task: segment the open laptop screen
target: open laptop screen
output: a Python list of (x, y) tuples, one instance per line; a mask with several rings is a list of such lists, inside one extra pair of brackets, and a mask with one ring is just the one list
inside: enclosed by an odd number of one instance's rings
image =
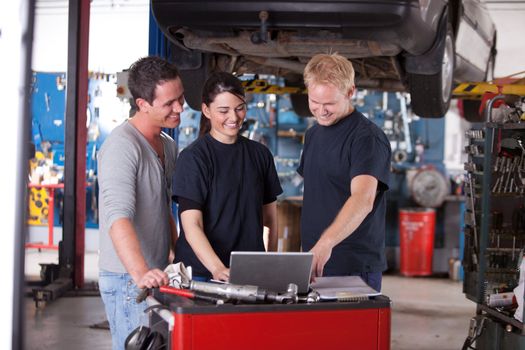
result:
[(247, 252), (233, 251), (230, 257), (230, 283), (242, 285), (254, 285), (272, 291), (280, 293), (286, 292), (289, 283), (295, 283), (298, 287), (298, 293), (307, 293), (309, 288), (310, 276), (313, 258), (313, 254), (309, 252)]

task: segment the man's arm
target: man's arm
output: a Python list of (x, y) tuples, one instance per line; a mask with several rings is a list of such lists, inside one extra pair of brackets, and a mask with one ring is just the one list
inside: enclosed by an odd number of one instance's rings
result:
[(312, 272), (314, 277), (322, 276), (324, 267), (330, 256), (334, 247), (354, 232), (372, 210), (377, 191), (378, 181), (375, 177), (368, 175), (360, 175), (353, 178), (351, 182), (351, 195), (345, 203), (340, 211), (332, 223), (323, 233), (318, 241), (310, 251), (314, 253), (313, 267)]
[(175, 254), (175, 249), (176, 243), (178, 239), (178, 232), (175, 220), (172, 213), (171, 215), (170, 213), (170, 219), (171, 239), (171, 245), (169, 257), (169, 263), (170, 263), (174, 260)]
[(200, 261), (212, 275), (215, 280), (229, 281), (229, 269), (225, 267), (225, 266), (215, 252), (204, 232), (203, 219), (202, 211), (194, 209), (183, 210), (180, 216), (181, 218), (181, 223), (184, 228), (185, 236), (189, 244)]
[(268, 251), (277, 251), (278, 236), (277, 227), (278, 229), (277, 214), (277, 206), (276, 201), (263, 205), (263, 225), (269, 228), (268, 245)]
[(109, 233), (118, 256), (126, 269), (133, 279), (136, 285), (140, 288), (153, 288), (168, 284), (169, 280), (167, 274), (159, 269), (149, 269), (141, 250), (139, 241), (133, 225), (129, 219), (125, 218), (121, 218), (116, 220), (112, 225)]

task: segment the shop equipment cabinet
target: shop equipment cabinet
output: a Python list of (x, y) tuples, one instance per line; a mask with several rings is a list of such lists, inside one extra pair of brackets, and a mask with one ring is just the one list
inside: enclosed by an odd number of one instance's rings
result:
[(500, 95), (489, 101), (486, 114), (492, 116), (499, 113), (498, 121), (487, 118), (488, 122), (466, 132), (468, 160), (465, 164), (466, 176), (465, 184), (466, 202), (465, 223), (465, 247), (463, 265), (465, 273), (463, 290), (467, 298), (477, 303), (477, 315), (471, 320), (471, 328), (464, 349), (476, 341), (476, 349), (525, 349), (525, 330), (523, 323), (514, 318), (515, 305), (512, 301), (512, 292), (519, 282), (519, 267), (524, 253), (525, 241), (525, 122), (521, 120), (520, 102), (515, 109), (492, 109), (499, 102), (506, 98)]

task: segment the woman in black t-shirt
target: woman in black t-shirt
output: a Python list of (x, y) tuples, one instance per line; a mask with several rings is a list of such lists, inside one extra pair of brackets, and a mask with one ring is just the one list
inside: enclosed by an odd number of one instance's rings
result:
[(238, 134), (246, 115), (246, 105), (244, 91), (240, 80), (228, 73), (220, 72), (211, 75), (204, 85), (201, 122), (201, 137), (181, 152), (176, 165), (174, 181), (174, 196), (179, 205), (179, 218), (181, 225), (181, 233), (176, 245), (175, 261), (192, 267), (194, 278), (204, 280), (211, 278), (225, 281), (229, 279), (229, 259), (231, 251), (264, 251), (263, 234), (263, 225), (269, 228), (268, 250), (277, 250), (277, 221), (276, 198), (282, 192), (271, 153), (265, 146)]

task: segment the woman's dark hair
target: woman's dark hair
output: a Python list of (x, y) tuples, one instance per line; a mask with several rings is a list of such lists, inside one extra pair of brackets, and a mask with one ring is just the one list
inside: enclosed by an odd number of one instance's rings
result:
[[(236, 77), (230, 73), (224, 72), (216, 72), (211, 74), (204, 84), (202, 92), (202, 102), (208, 106), (215, 100), (216, 96), (224, 92), (228, 92), (244, 100), (245, 100), (245, 93), (241, 81)], [(208, 118), (201, 112), (199, 137), (207, 133), (211, 130), (211, 124)]]
[(128, 87), (133, 99), (133, 106), (136, 99), (141, 98), (152, 104), (155, 97), (155, 90), (158, 84), (171, 80), (177, 79), (179, 77), (179, 73), (175, 65), (162, 58), (154, 56), (150, 56), (144, 57), (132, 64), (128, 72)]

